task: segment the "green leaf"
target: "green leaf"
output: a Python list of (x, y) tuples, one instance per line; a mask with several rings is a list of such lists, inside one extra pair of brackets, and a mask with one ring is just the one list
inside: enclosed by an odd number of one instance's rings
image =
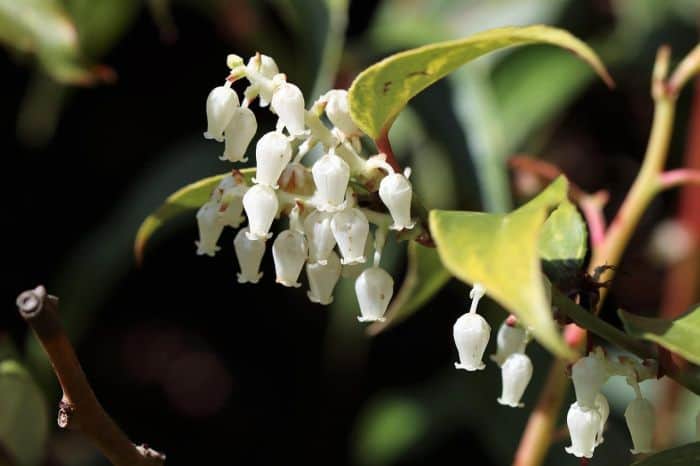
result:
[(95, 80), (94, 74), (83, 65), (76, 28), (70, 17), (66, 13), (62, 3), (57, 0), (0, 0), (0, 41), (18, 50), (36, 55), (43, 68), (56, 80), (76, 84), (87, 84)]
[[(208, 200), (212, 192), (226, 174), (221, 174), (199, 180), (184, 187), (169, 196), (163, 204), (143, 221), (137, 232), (134, 247), (134, 253), (138, 264), (142, 261), (145, 248), (148, 241), (153, 235), (158, 230), (168, 221), (182, 214), (199, 208)], [(256, 169), (250, 168), (240, 170), (249, 183)]]
[(694, 309), (671, 321), (663, 319), (639, 316), (622, 310), (618, 311), (627, 333), (634, 337), (654, 342), (671, 351), (678, 354), (694, 364), (700, 365), (700, 305)]
[(0, 443), (5, 451), (11, 455), (18, 466), (33, 466), (41, 463), (44, 456), (49, 424), (47, 409), (43, 395), (27, 371), (15, 360), (5, 360), (0, 363), (0, 416)]
[(411, 240), (408, 246), (408, 266), (404, 280), (399, 291), (391, 303), (386, 314), (386, 321), (373, 324), (368, 329), (368, 333), (375, 335), (387, 328), (401, 322), (418, 310), (427, 302), (447, 283), (451, 276), (449, 272), (443, 267), (436, 249), (423, 246)]
[(363, 71), (354, 81), (350, 90), (350, 104), (352, 117), (361, 129), (370, 136), (377, 138), (386, 130), (411, 98), (432, 84), (466, 63), (489, 52), (513, 46), (535, 43), (545, 43), (559, 46), (570, 50), (592, 66), (608, 84), (612, 86), (612, 80), (604, 66), (593, 50), (584, 43), (564, 30), (541, 25), (537, 26), (501, 28), (482, 32), (463, 39), (441, 42), (398, 53), (387, 58)]
[(459, 279), (471, 284), (480, 283), (485, 287), (489, 296), (509, 311), (517, 315), (525, 325), (532, 327), (533, 334), (543, 346), (558, 356), (569, 359), (574, 358), (574, 353), (564, 342), (552, 318), (551, 307), (546, 297), (538, 252), (540, 232), (548, 214), (567, 199), (568, 181), (563, 177), (559, 177), (545, 190), (527, 204), (508, 214), (490, 214), (475, 212), (433, 210), (430, 214), (430, 228), (442, 261), (446, 268)]
[(700, 442), (695, 442), (685, 445), (665, 450), (647, 457), (639, 461), (634, 462), (631, 466), (695, 466), (700, 464)]
[(555, 284), (570, 278), (579, 271), (583, 263), (587, 249), (587, 238), (588, 234), (586, 224), (575, 206), (567, 200), (561, 204), (548, 218), (544, 224), (540, 234), (538, 247), (540, 256), (543, 261), (543, 270)]

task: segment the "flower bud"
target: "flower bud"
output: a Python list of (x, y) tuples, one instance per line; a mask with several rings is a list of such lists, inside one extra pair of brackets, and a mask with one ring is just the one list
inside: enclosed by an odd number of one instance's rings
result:
[(222, 160), (227, 160), (231, 162), (247, 161), (245, 154), (248, 147), (257, 130), (257, 122), (254, 113), (248, 108), (239, 107), (235, 111), (230, 121), (225, 130), (225, 147), (224, 154), (219, 158)]
[(291, 83), (283, 82), (274, 92), (271, 103), (271, 108), (273, 112), (277, 114), (279, 118), (278, 127), (286, 127), (288, 131), (291, 135), (298, 135), (304, 133), (305, 129), (304, 117), (305, 115), (305, 104), (303, 94), (297, 86)]
[(306, 270), (310, 289), (308, 293), (308, 297), (312, 302), (327, 305), (333, 302), (333, 290), (340, 277), (341, 269), (340, 259), (336, 253), (331, 251), (323, 265), (319, 262), (313, 263), (309, 262), (306, 266)]
[(259, 239), (265, 239), (271, 237), (269, 230), (276, 215), (279, 207), (278, 200), (274, 190), (268, 186), (262, 185), (253, 185), (246, 193), (243, 198), (243, 205), (247, 216), (249, 220), (249, 230), (246, 234), (248, 238), (252, 240)]
[(195, 242), (197, 248), (197, 255), (203, 255), (214, 256), (216, 252), (221, 249), (216, 245), (225, 225), (221, 221), (219, 214), (219, 207), (217, 202), (213, 201), (207, 201), (198, 211), (196, 215), (199, 233), (199, 241)]
[(340, 90), (336, 89), (328, 92), (324, 96), (327, 102), (325, 109), (326, 114), (331, 123), (345, 135), (349, 137), (359, 133), (359, 129), (352, 119), (349, 108), (348, 93), (346, 90)]
[(340, 157), (332, 153), (328, 153), (316, 161), (312, 168), (312, 174), (317, 189), (316, 196), (318, 199), (318, 209), (324, 211), (335, 211), (343, 208), (344, 201), (347, 188), (350, 177), (350, 169), (347, 163)]
[(207, 98), (206, 105), (206, 110), (208, 126), (207, 130), (204, 134), (205, 139), (213, 139), (219, 142), (224, 141), (223, 133), (239, 104), (238, 98), (234, 90), (227, 86), (218, 86), (211, 91)]
[(484, 318), (475, 312), (467, 312), (457, 319), (453, 327), (453, 336), (458, 351), (460, 362), (455, 364), (455, 368), (469, 371), (482, 370), (485, 366), (482, 361), (482, 357), (489, 340), (491, 328)]
[(533, 371), (533, 366), (529, 357), (523, 353), (514, 353), (508, 356), (501, 367), (502, 383), (502, 392), (501, 397), (497, 399), (499, 404), (514, 407), (523, 407), (524, 405), (520, 400), (532, 377)]
[(379, 190), (379, 196), (388, 209), (394, 222), (390, 228), (394, 230), (412, 229), (415, 225), (411, 218), (411, 213), (412, 185), (404, 175), (397, 173), (393, 173), (386, 176), (381, 180)]
[(309, 263), (318, 263), (324, 266), (327, 259), (331, 253), (336, 243), (335, 238), (331, 229), (331, 222), (332, 214), (321, 212), (316, 210), (307, 216), (304, 222), (304, 231), (308, 240), (309, 252)]
[(596, 396), (608, 378), (607, 368), (604, 359), (599, 355), (591, 352), (588, 356), (581, 358), (573, 365), (571, 378), (572, 378), (577, 401), (581, 407), (593, 408)]
[(593, 408), (589, 408), (581, 407), (578, 402), (574, 402), (569, 409), (567, 416), (567, 424), (571, 439), (571, 446), (565, 448), (566, 452), (574, 455), (579, 458), (583, 457), (588, 458), (592, 457), (596, 444), (596, 435), (599, 430), (601, 418), (600, 414)]
[(240, 229), (234, 240), (234, 248), (241, 272), (237, 274), (238, 283), (257, 283), (264, 274), (258, 271), (265, 251), (265, 239), (257, 239), (251, 240), (248, 236), (249, 229), (247, 227)]
[(361, 316), (357, 318), (361, 322), (384, 321), (384, 315), (393, 294), (393, 279), (385, 270), (375, 265), (364, 270), (358, 277), (355, 282), (355, 288), (356, 294), (360, 308)]
[(280, 176), (284, 169), (291, 160), (292, 155), (292, 151), (290, 143), (286, 136), (279, 132), (271, 131), (262, 136), (258, 141), (256, 147), (256, 176), (253, 181), (259, 184), (270, 186), (277, 189), (277, 183)]
[(366, 262), (364, 253), (367, 237), (369, 233), (369, 223), (365, 215), (358, 208), (349, 208), (339, 212), (335, 213), (331, 220), (331, 228), (343, 258), (340, 263), (347, 265)]
[(300, 285), (297, 280), (307, 258), (308, 250), (305, 239), (303, 234), (293, 230), (285, 230), (278, 235), (273, 244), (272, 250), (276, 273), (276, 282), (288, 287), (299, 287)]
[(508, 325), (506, 321), (504, 321), (499, 328), (497, 335), (497, 350), (496, 354), (492, 355), (491, 359), (499, 365), (502, 365), (508, 356), (514, 353), (524, 353), (527, 339), (526, 331), (523, 328), (516, 325)]
[(609, 416), (610, 409), (609, 404), (606, 398), (602, 393), (598, 393), (595, 400), (595, 408), (600, 416), (600, 422), (598, 431), (596, 435), (596, 446), (603, 443), (604, 439), (603, 434), (605, 429), (605, 425)]
[(634, 448), (630, 450), (632, 454), (648, 453), (653, 452), (652, 443), (655, 424), (654, 406), (648, 400), (638, 397), (631, 401), (626, 409), (624, 414), (626, 421), (632, 440)]
[[(280, 72), (274, 59), (266, 55), (259, 54), (250, 58), (246, 68), (252, 71), (257, 71), (263, 75), (266, 79), (271, 79)], [(269, 104), (272, 97), (272, 93), (263, 88), (260, 88), (259, 103), (260, 107), (265, 107)]]

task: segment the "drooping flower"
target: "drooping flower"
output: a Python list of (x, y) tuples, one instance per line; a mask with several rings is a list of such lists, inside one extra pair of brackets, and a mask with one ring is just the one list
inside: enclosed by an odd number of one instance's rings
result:
[(199, 233), (199, 241), (195, 242), (197, 249), (197, 255), (203, 255), (214, 256), (216, 252), (221, 249), (217, 245), (218, 240), (223, 230), (224, 226), (219, 215), (219, 206), (217, 202), (210, 200), (199, 209), (196, 215)]
[(596, 444), (596, 436), (599, 430), (601, 421), (601, 416), (595, 408), (588, 408), (580, 406), (577, 401), (570, 406), (567, 416), (567, 424), (571, 439), (571, 446), (565, 448), (565, 451), (578, 457), (591, 458), (593, 454)]
[(271, 109), (279, 116), (278, 129), (286, 128), (289, 133), (294, 136), (305, 133), (305, 125), (304, 121), (305, 109), (305, 104), (303, 95), (300, 89), (294, 84), (283, 82), (277, 88), (274, 92), (271, 102)]
[(319, 262), (307, 262), (306, 269), (310, 289), (308, 293), (308, 297), (312, 302), (327, 305), (333, 302), (333, 290), (340, 277), (341, 269), (341, 265), (339, 257), (335, 252), (331, 251), (327, 257), (323, 264)]
[[(250, 71), (257, 71), (265, 78), (271, 80), (275, 75), (279, 74), (279, 70), (275, 60), (268, 56), (263, 54), (257, 54), (250, 58), (246, 68)], [(272, 91), (264, 88), (259, 88), (259, 103), (260, 107), (264, 107), (268, 106), (272, 98)]]
[(364, 253), (367, 237), (369, 233), (369, 223), (366, 216), (358, 208), (346, 208), (345, 210), (335, 213), (331, 220), (331, 228), (341, 253), (342, 257), (341, 263), (345, 265), (365, 262), (365, 257)]
[(331, 227), (332, 214), (316, 210), (307, 216), (304, 222), (304, 231), (308, 240), (309, 252), (309, 263), (318, 263), (324, 266), (327, 259), (331, 253), (336, 243)]
[(322, 211), (328, 211), (332, 212), (343, 208), (345, 196), (350, 176), (350, 169), (347, 163), (340, 157), (331, 151), (323, 156), (315, 162), (312, 168), (312, 174), (317, 189), (316, 196), (318, 199), (318, 209)]
[(265, 239), (255, 239), (251, 240), (248, 236), (249, 229), (247, 227), (240, 229), (234, 240), (234, 249), (241, 271), (237, 275), (238, 283), (257, 283), (263, 275), (259, 270), (260, 266), (265, 250)]
[(525, 354), (516, 352), (507, 357), (501, 367), (502, 377), (502, 396), (496, 401), (500, 404), (512, 407), (520, 407), (525, 406), (520, 401), (524, 392), (532, 377), (533, 371), (533, 366), (529, 357)]
[(360, 308), (361, 314), (358, 318), (359, 322), (384, 321), (384, 315), (393, 294), (393, 278), (383, 269), (375, 265), (364, 270), (358, 277), (355, 282), (355, 288), (356, 294)]
[(274, 190), (268, 186), (258, 184), (251, 187), (246, 193), (243, 198), (243, 205), (247, 216), (249, 220), (249, 230), (246, 234), (250, 240), (261, 239), (265, 239), (271, 237), (269, 230), (277, 213), (279, 206), (278, 200)]
[(256, 176), (253, 181), (259, 184), (269, 186), (277, 189), (280, 176), (284, 169), (291, 160), (292, 155), (292, 151), (290, 143), (286, 136), (279, 132), (275, 131), (271, 131), (262, 136), (258, 141), (256, 147)]
[(288, 287), (299, 287), (301, 284), (297, 281), (308, 255), (308, 249), (303, 233), (289, 229), (279, 233), (273, 244), (272, 250), (276, 273), (276, 282)]
[(227, 85), (215, 87), (209, 94), (206, 103), (206, 110), (208, 127), (203, 136), (207, 139), (213, 139), (219, 142), (224, 141), (223, 133), (232, 118), (235, 111), (239, 106), (239, 101), (235, 91)]
[(652, 442), (655, 425), (655, 418), (654, 407), (649, 401), (639, 395), (633, 400), (632, 400), (626, 409), (624, 414), (628, 428), (629, 429), (634, 448), (630, 450), (633, 454), (648, 453), (653, 452)]
[(347, 137), (351, 137), (359, 134), (359, 129), (352, 119), (350, 113), (348, 95), (348, 91), (336, 89), (327, 92), (323, 97), (327, 102), (325, 110), (327, 116), (331, 123)]
[(479, 301), (483, 296), (485, 292), (484, 288), (480, 284), (475, 284), (470, 293), (472, 300), (471, 306), (469, 311), (458, 318), (453, 327), (453, 336), (458, 351), (460, 362), (455, 364), (455, 368), (469, 371), (482, 370), (485, 366), (482, 361), (483, 354), (489, 341), (491, 328), (484, 318), (475, 312)]
[(499, 366), (503, 364), (507, 357), (514, 353), (520, 353), (524, 352), (527, 339), (526, 331), (522, 327), (515, 325), (509, 325), (507, 321), (504, 321), (500, 327), (497, 334), (497, 354), (491, 355), (491, 359), (499, 365)]
[(224, 154), (219, 159), (234, 162), (247, 162), (245, 155), (246, 151), (257, 130), (257, 122), (254, 114), (250, 108), (238, 107), (235, 111), (231, 119), (224, 132), (225, 146)]
[(394, 222), (390, 228), (394, 230), (412, 229), (415, 225), (411, 218), (411, 211), (412, 188), (411, 184), (405, 176), (399, 173), (392, 173), (383, 178), (380, 183), (379, 192), (380, 199), (387, 207), (391, 215)]
[(607, 380), (609, 376), (604, 358), (600, 352), (591, 352), (588, 356), (581, 358), (572, 366), (571, 374), (577, 401), (580, 406), (590, 408), (594, 407), (596, 397), (602, 387)]
[(602, 444), (604, 441), (604, 435), (605, 425), (609, 416), (610, 409), (609, 404), (606, 397), (602, 393), (598, 393), (595, 400), (595, 408), (598, 412), (600, 416), (600, 423), (598, 431), (596, 435), (596, 446)]

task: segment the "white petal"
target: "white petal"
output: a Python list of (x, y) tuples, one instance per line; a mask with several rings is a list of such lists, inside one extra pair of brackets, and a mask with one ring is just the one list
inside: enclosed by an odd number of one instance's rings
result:
[(265, 250), (265, 239), (259, 239), (251, 240), (247, 234), (249, 232), (248, 228), (243, 228), (237, 234), (234, 240), (234, 250), (240, 266), (241, 272), (237, 275), (239, 283), (257, 283), (263, 274), (259, 269)]
[(208, 128), (204, 135), (205, 139), (213, 139), (220, 142), (224, 141), (223, 132), (239, 105), (239, 100), (234, 90), (227, 86), (220, 86), (213, 89), (207, 97), (206, 109)]
[(264, 185), (253, 185), (246, 193), (243, 198), (243, 205), (249, 220), (249, 231), (246, 235), (252, 240), (270, 238), (269, 230), (276, 215), (279, 207), (278, 199), (273, 189)]
[(347, 163), (340, 157), (334, 154), (330, 153), (323, 156), (315, 162), (312, 168), (312, 174), (317, 190), (316, 195), (319, 205), (319, 210), (330, 211), (334, 211), (343, 205), (348, 184), (350, 177), (350, 169)]
[(324, 95), (327, 101), (325, 111), (327, 116), (331, 123), (347, 136), (352, 136), (359, 133), (359, 129), (351, 118), (348, 97), (348, 92), (345, 90), (331, 90)]
[(565, 448), (565, 451), (578, 457), (592, 458), (596, 443), (596, 436), (601, 422), (600, 415), (595, 409), (582, 407), (576, 402), (571, 405), (567, 415), (567, 424), (571, 439), (571, 446)]
[(415, 226), (415, 222), (412, 221), (410, 212), (412, 195), (412, 185), (402, 174), (396, 173), (388, 175), (381, 180), (379, 190), (379, 195), (382, 201), (387, 207), (394, 221), (391, 229), (397, 230), (410, 229)]
[(634, 454), (653, 452), (652, 444), (655, 425), (655, 415), (653, 405), (647, 400), (643, 398), (637, 398), (632, 400), (626, 409), (624, 414), (634, 447), (631, 451)]
[(220, 249), (216, 244), (223, 230), (224, 226), (219, 217), (219, 206), (217, 202), (213, 201), (207, 201), (198, 211), (196, 215), (199, 233), (199, 241), (194, 242), (197, 246), (197, 255), (203, 255), (214, 256), (216, 252)]
[(483, 354), (485, 350), (489, 340), (491, 328), (482, 316), (474, 312), (467, 312), (458, 318), (453, 327), (453, 337), (458, 351), (460, 362), (455, 364), (455, 368), (471, 371), (480, 370), (485, 367), (482, 361)]
[(254, 113), (248, 108), (239, 107), (235, 111), (231, 120), (225, 130), (225, 148), (223, 156), (219, 159), (233, 162), (246, 161), (245, 154), (247, 149), (257, 130), (257, 122)]
[(258, 141), (256, 147), (256, 175), (254, 182), (260, 184), (270, 186), (276, 189), (279, 178), (284, 169), (291, 160), (292, 154), (292, 149), (289, 141), (281, 132), (271, 131), (262, 136)]
[(493, 355), (490, 358), (500, 366), (512, 353), (524, 353), (527, 335), (524, 329), (516, 325), (512, 326), (508, 325), (505, 320), (500, 327), (497, 336), (497, 353)]
[(610, 411), (609, 404), (606, 398), (602, 393), (598, 393), (595, 400), (595, 408), (600, 416), (600, 423), (598, 431), (596, 435), (596, 446), (604, 442), (604, 438), (603, 436), (605, 428), (605, 425), (609, 416)]
[(305, 238), (303, 234), (293, 230), (284, 230), (278, 235), (273, 244), (272, 250), (274, 263), (277, 276), (276, 282), (288, 287), (298, 287), (301, 285), (297, 281), (307, 257), (308, 251)]
[(313, 302), (325, 305), (332, 303), (333, 299), (333, 290), (340, 276), (341, 270), (340, 260), (336, 253), (331, 251), (324, 264), (318, 263), (307, 263), (306, 270), (310, 288), (308, 295), (309, 299)]
[(304, 222), (304, 231), (308, 240), (309, 252), (309, 263), (316, 263), (325, 264), (326, 260), (331, 253), (336, 243), (335, 238), (331, 229), (331, 222), (332, 214), (318, 211), (315, 211), (308, 215)]
[(365, 246), (369, 230), (369, 223), (365, 215), (358, 208), (349, 208), (334, 214), (331, 221), (331, 228), (343, 258), (341, 264), (348, 265), (355, 263), (362, 263), (366, 260), (364, 254)]
[(533, 371), (533, 366), (529, 357), (523, 353), (514, 353), (507, 357), (501, 368), (502, 376), (502, 396), (497, 400), (499, 404), (506, 405), (512, 407), (520, 407), (524, 406), (520, 401), (524, 392), (528, 385), (532, 377)]
[(361, 316), (357, 318), (360, 322), (375, 321), (384, 321), (384, 315), (393, 294), (393, 279), (386, 271), (378, 267), (374, 266), (364, 270), (356, 280), (355, 285), (356, 294), (360, 308)]
[(271, 103), (271, 109), (278, 115), (281, 125), (287, 128), (291, 135), (298, 135), (304, 133), (305, 129), (304, 117), (305, 113), (305, 104), (303, 95), (299, 88), (293, 84), (284, 82), (274, 91)]
[(580, 406), (590, 408), (594, 407), (596, 396), (608, 378), (608, 374), (605, 359), (592, 352), (587, 356), (579, 359), (572, 367), (572, 379), (576, 395), (576, 399)]

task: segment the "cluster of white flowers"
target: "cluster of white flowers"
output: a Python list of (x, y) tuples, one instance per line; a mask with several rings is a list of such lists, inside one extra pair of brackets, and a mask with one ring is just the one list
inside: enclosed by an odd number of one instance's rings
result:
[(611, 375), (624, 376), (628, 384), (634, 389), (635, 397), (629, 404), (625, 412), (625, 417), (633, 445), (632, 454), (651, 452), (655, 420), (653, 406), (647, 399), (643, 398), (639, 386), (639, 382), (656, 376), (658, 367), (654, 361), (647, 360), (642, 363), (623, 357), (619, 357), (619, 362), (608, 360), (600, 346), (586, 356), (581, 358), (572, 366), (571, 375), (577, 400), (570, 406), (567, 417), (567, 423), (571, 439), (571, 446), (565, 448), (567, 452), (581, 458), (591, 458), (596, 447), (604, 442), (603, 433), (609, 413), (608, 401), (600, 391)]
[[(361, 132), (350, 116), (347, 91), (333, 89), (321, 97), (307, 110), (302, 92), (280, 73), (274, 59), (257, 53), (246, 64), (241, 57), (230, 55), (226, 61), (231, 71), (225, 83), (210, 92), (206, 104), (208, 127), (203, 137), (226, 143), (221, 159), (233, 162), (246, 162), (245, 154), (258, 129), (256, 118), (249, 106), (257, 97), (260, 107), (268, 107), (278, 117), (276, 129), (261, 136), (255, 146), (256, 171), (251, 186), (237, 170), (224, 178), (197, 214), (199, 231), (198, 254), (214, 255), (219, 249), (217, 243), (225, 226), (239, 227), (247, 217), (248, 225), (240, 230), (234, 239), (234, 248), (240, 268), (239, 283), (257, 283), (263, 274), (259, 271), (274, 220), (283, 215), (289, 218), (288, 228), (278, 234), (271, 246), (277, 282), (288, 287), (300, 287), (299, 277), (305, 265), (309, 287), (308, 296), (312, 302), (326, 305), (332, 302), (334, 287), (342, 275), (355, 278), (355, 289), (361, 312), (360, 321), (382, 321), (393, 292), (393, 278), (379, 265), (387, 230), (403, 230), (415, 227), (411, 215), (412, 186), (408, 179), (410, 172), (396, 173), (382, 153), (366, 158), (362, 156)], [(389, 214), (361, 207), (350, 182), (362, 183), (364, 189), (376, 193)], [(301, 163), (305, 155), (319, 143), (324, 152), (309, 169)], [(230, 84), (244, 77), (249, 81), (242, 102)], [(366, 267), (368, 248), (374, 249), (373, 265)], [(326, 126), (321, 118), (324, 114), (331, 126)], [(371, 229), (374, 224), (374, 241), (370, 241)]]
[[(528, 331), (520, 326), (514, 320), (508, 319), (500, 327), (497, 336), (497, 352), (490, 357), (501, 368), (502, 382), (502, 395), (496, 400), (503, 405), (513, 407), (522, 407), (521, 399), (533, 375), (533, 366), (531, 360), (525, 353), (526, 346), (529, 340)], [(481, 370), (485, 368), (482, 358), (490, 338), (491, 328), (484, 318), (476, 312), (478, 303), (486, 291), (482, 285), (476, 283), (470, 293), (471, 303), (470, 310), (458, 318), (453, 328), (453, 334), (460, 361), (454, 364), (456, 368), (471, 371)]]

